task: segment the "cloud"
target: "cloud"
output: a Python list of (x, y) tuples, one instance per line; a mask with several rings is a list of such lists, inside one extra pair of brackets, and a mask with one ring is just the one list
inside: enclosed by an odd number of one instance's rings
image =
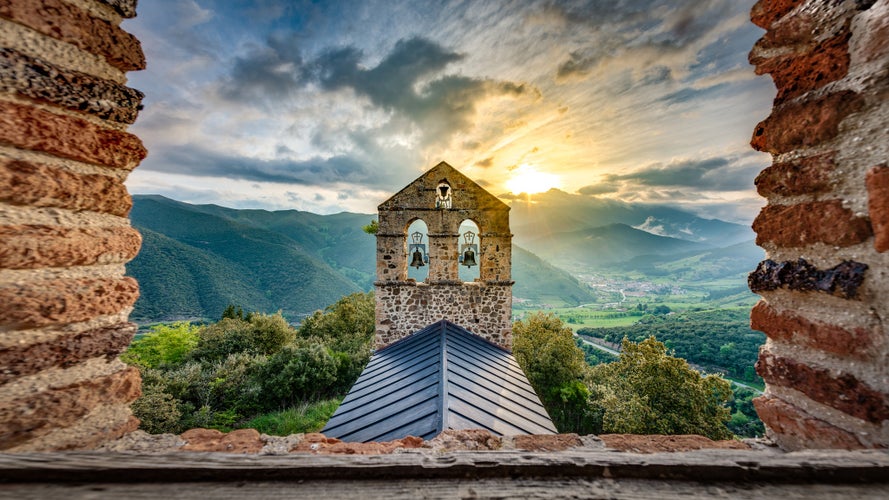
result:
[(567, 58), (560, 63), (556, 71), (556, 81), (563, 82), (587, 78), (593, 75), (614, 74), (629, 71), (635, 80), (640, 81), (649, 78), (652, 71), (656, 71), (662, 76), (646, 83), (656, 83), (668, 77), (681, 80), (698, 60), (697, 56), (700, 51), (717, 40), (721, 34), (736, 27), (733, 20), (726, 21), (733, 7), (726, 0), (686, 0), (682, 1), (632, 0), (621, 2), (618, 9), (609, 1), (592, 0), (583, 2), (560, 2), (547, 5), (551, 16), (571, 28), (590, 30), (589, 43), (568, 51)]
[(475, 165), (476, 166), (483, 168), (488, 168), (492, 166), (494, 158), (492, 157), (488, 157), (476, 162)]
[(301, 161), (285, 159), (266, 160), (209, 150), (193, 145), (169, 146), (149, 164), (143, 165), (143, 169), (172, 173), (184, 173), (197, 177), (225, 177), (239, 180), (307, 185), (331, 185), (342, 182), (374, 184), (376, 179), (384, 179), (366, 165), (348, 156), (335, 156), (327, 158), (317, 157)]
[(755, 162), (747, 163), (737, 158), (715, 157), (705, 159), (680, 160), (667, 163), (655, 163), (628, 174), (608, 174), (603, 177), (608, 182), (625, 181), (637, 185), (657, 187), (692, 187), (696, 188), (723, 191), (752, 190), (753, 180), (763, 166)]
[(231, 74), (222, 82), (220, 93), (224, 98), (233, 101), (277, 100), (292, 93), (304, 83), (305, 68), (298, 45), (298, 39), (293, 35), (285, 37), (272, 35), (268, 38), (265, 45), (253, 45), (244, 56), (234, 58)]
[(576, 192), (583, 195), (592, 196), (603, 194), (616, 193), (620, 188), (619, 183), (613, 182), (603, 182), (582, 187)]
[(323, 89), (330, 91), (349, 88), (357, 94), (368, 98), (373, 105), (394, 113), (421, 127), (425, 146), (435, 142), (445, 142), (454, 133), (471, 127), (478, 105), (489, 97), (506, 96), (515, 97), (527, 95), (539, 96), (539, 92), (528, 84), (456, 75), (439, 75), (449, 64), (462, 60), (464, 55), (451, 51), (432, 41), (418, 37), (398, 41), (388, 55), (375, 67), (366, 70), (360, 64), (364, 53), (355, 47), (347, 47), (325, 52), (311, 63), (311, 72)]

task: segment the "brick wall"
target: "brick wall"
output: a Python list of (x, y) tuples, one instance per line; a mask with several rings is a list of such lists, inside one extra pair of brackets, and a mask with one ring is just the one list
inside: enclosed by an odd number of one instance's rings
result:
[(753, 223), (758, 243), (769, 255), (748, 278), (752, 290), (764, 297), (752, 311), (752, 326), (768, 335), (756, 368), (767, 384), (766, 394), (754, 403), (771, 436), (785, 449), (886, 447), (889, 443), (889, 252), (889, 17), (889, 0), (847, 0), (843, 1), (761, 0), (752, 8), (751, 20), (767, 31), (749, 54), (758, 74), (771, 74), (777, 88), (773, 111), (753, 132), (752, 147), (773, 154), (773, 163), (756, 178), (756, 188), (769, 202)]
[(137, 116), (143, 94), (126, 86), (126, 72), (144, 68), (145, 62), (138, 40), (119, 28), (122, 18), (135, 16), (135, 0), (0, 0), (0, 306), (0, 450), (13, 451), (89, 448), (133, 430), (138, 424), (127, 406), (140, 394), (140, 374), (116, 358), (131, 340), (137, 328), (126, 319), (139, 293), (135, 280), (124, 276), (124, 266), (139, 250), (141, 238), (126, 219), (132, 203), (123, 183), (129, 172), (147, 155), (139, 139), (125, 131)]

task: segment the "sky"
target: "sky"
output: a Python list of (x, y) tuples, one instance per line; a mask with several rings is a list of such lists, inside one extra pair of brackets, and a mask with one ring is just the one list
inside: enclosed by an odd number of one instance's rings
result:
[(749, 223), (764, 201), (754, 193), (753, 178), (771, 159), (748, 146), (754, 126), (769, 114), (775, 91), (769, 77), (755, 75), (746, 55), (763, 32), (747, 20), (754, 0), (403, 1), (156, 0), (140, 2), (136, 19), (124, 21), (123, 28), (140, 38), (149, 65), (146, 70), (129, 74), (129, 85), (146, 93), (140, 117), (130, 130), (143, 140), (150, 154), (126, 181), (132, 194), (159, 194), (190, 203), (212, 203), (235, 208), (294, 209), (323, 213), (350, 212), (375, 213), (377, 205), (440, 161), (446, 161), (502, 199), (552, 188), (579, 195), (676, 206), (709, 218)]

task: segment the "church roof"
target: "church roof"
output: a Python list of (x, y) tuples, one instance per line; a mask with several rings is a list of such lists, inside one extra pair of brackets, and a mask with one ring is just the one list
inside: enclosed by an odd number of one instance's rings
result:
[(410, 435), (430, 439), (446, 429), (486, 429), (497, 435), (550, 434), (557, 432), (548, 415), (517, 362), (509, 352), (453, 323), (441, 320), (375, 353), (371, 360), (338, 409), (321, 432), (328, 436), (351, 442), (384, 441), (402, 438)]

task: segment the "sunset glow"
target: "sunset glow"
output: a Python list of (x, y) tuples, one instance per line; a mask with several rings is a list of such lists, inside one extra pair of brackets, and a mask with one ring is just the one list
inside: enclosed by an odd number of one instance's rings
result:
[(510, 179), (506, 182), (506, 186), (513, 194), (522, 194), (520, 193), (532, 194), (544, 192), (552, 188), (556, 188), (560, 187), (560, 180), (558, 176), (553, 174), (538, 171), (534, 166), (524, 164), (512, 171)]

